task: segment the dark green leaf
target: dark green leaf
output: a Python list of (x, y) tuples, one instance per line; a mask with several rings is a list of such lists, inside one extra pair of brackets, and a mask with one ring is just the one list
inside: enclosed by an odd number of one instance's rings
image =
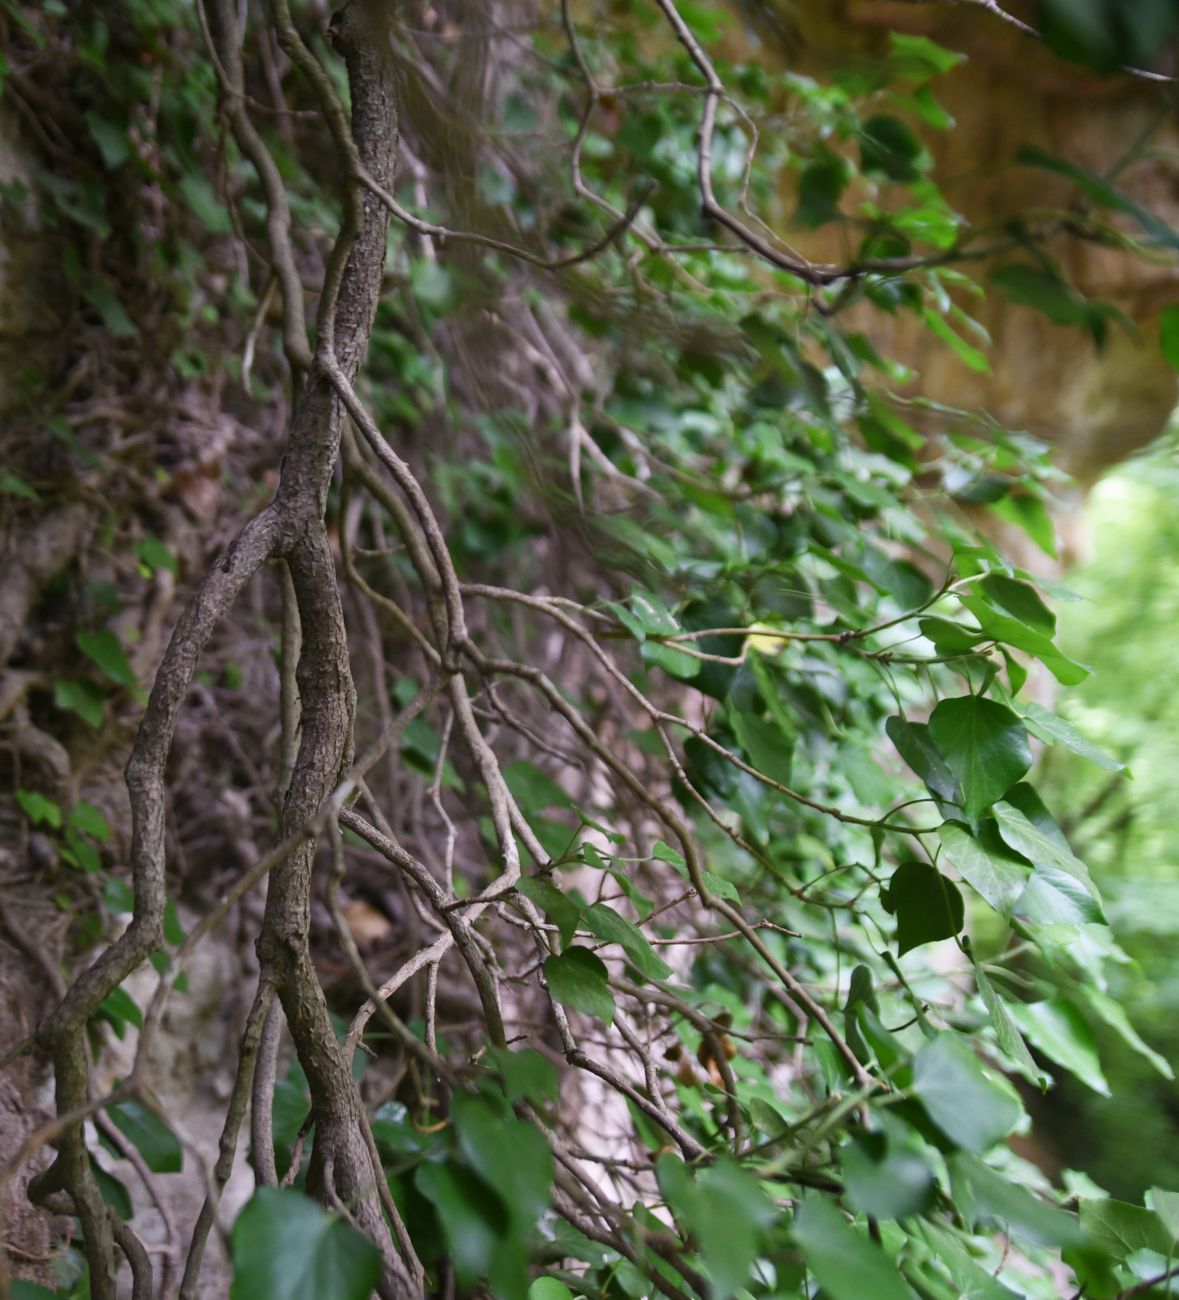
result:
[(1092, 923), (1103, 923), (1105, 919), (1100, 903), (1086, 886), (1070, 873), (1051, 867), (1036, 867), (1013, 913), (1026, 921), (1048, 925), (1056, 924), (1077, 925)]
[(544, 973), (550, 991), (557, 1001), (603, 1020), (608, 1025), (612, 1023), (615, 1003), (608, 986), (606, 968), (599, 958), (586, 947), (572, 946), (559, 955), (549, 957), (544, 964)]
[(97, 309), (105, 327), (116, 337), (127, 338), (135, 337), (139, 332), (137, 327), (131, 319), (117, 294), (104, 280), (92, 276), (85, 289), (85, 297)]
[(1031, 585), (998, 573), (990, 573), (979, 582), (976, 589), (982, 592), (990, 602), (1004, 610), (1019, 621), (1049, 636), (1054, 635), (1056, 628), (1055, 615), (1051, 612)]
[(109, 1021), (120, 1039), (123, 1037), (125, 1025), (129, 1023), (139, 1028), (143, 1025), (142, 1012), (131, 996), (123, 988), (116, 988), (109, 993), (99, 1006), (98, 1013)]
[(1061, 838), (1035, 823), (1022, 811), (1010, 802), (1000, 802), (995, 805), (994, 814), (1000, 835), (1008, 846), (1028, 859), (1038, 868), (1050, 868), (1074, 877), (1099, 901), (1099, 897), (1084, 863), (1075, 857)]
[(1179, 248), (1179, 234), (1147, 208), (1118, 188), (1110, 181), (1091, 170), (1032, 145), (1023, 145), (1017, 152), (1017, 160), (1027, 165), (1043, 168), (1063, 176), (1072, 181), (1092, 200), (1099, 205), (1124, 212), (1133, 217), (1152, 238), (1166, 246)]
[(839, 201), (850, 179), (850, 170), (845, 160), (825, 149), (820, 149), (799, 175), (797, 204), (793, 220), (806, 227), (815, 228), (839, 217)]
[(499, 1194), (474, 1173), (454, 1164), (422, 1163), (414, 1175), (415, 1186), (435, 1207), (443, 1226), (457, 1278), (464, 1287), (469, 1287), (482, 1277), (488, 1277), (494, 1290), (502, 1291), (507, 1300), (525, 1300), (526, 1282), (521, 1238), (512, 1225), (506, 1205)]
[(1055, 559), (1057, 554), (1055, 528), (1052, 517), (1041, 499), (1029, 492), (1014, 492), (991, 506), (991, 512), (1001, 519), (1022, 529), (1048, 557)]
[(1048, 743), (1056, 744), (1108, 771), (1126, 771), (1125, 764), (1119, 762), (1096, 747), (1072, 724), (1034, 701), (1028, 705), (1024, 715), (1025, 726), (1038, 738)]
[(964, 907), (961, 895), (956, 886), (928, 864), (912, 862), (900, 864), (893, 875), (883, 899), (887, 910), (898, 917), (898, 949), (900, 956), (925, 943), (950, 938), (959, 933), (964, 923)]
[(919, 165), (923, 151), (920, 142), (910, 129), (896, 117), (885, 114), (876, 114), (863, 123), (859, 135), (862, 168), (865, 173), (881, 175), (892, 181), (915, 181), (922, 174)]
[(678, 1158), (664, 1153), (658, 1160), (656, 1170), (660, 1189), (668, 1206), (700, 1242), (701, 1251), (711, 1280), (710, 1295), (713, 1300), (724, 1300), (745, 1282), (756, 1254), (759, 1231), (774, 1218), (774, 1210), (756, 1181), (731, 1161), (720, 1160), (694, 1179)]
[(977, 987), (991, 1018), (998, 1046), (1016, 1065), (1026, 1077), (1039, 1083), (1042, 1088), (1047, 1088), (1048, 1079), (1036, 1065), (1016, 1024), (1007, 1005), (983, 970), (975, 963), (975, 976)]
[(198, 220), (213, 234), (226, 235), (231, 233), (232, 225), (226, 208), (208, 179), (198, 172), (192, 171), (183, 176), (178, 185), (181, 194)]
[(1159, 338), (1160, 348), (1164, 356), (1173, 368), (1179, 371), (1179, 306), (1168, 306), (1159, 313)]
[(1125, 1045), (1148, 1061), (1163, 1076), (1170, 1081), (1175, 1077), (1171, 1066), (1167, 1060), (1148, 1046), (1130, 1023), (1124, 1007), (1107, 993), (1087, 982), (1079, 988), (1080, 995), (1091, 1011), (1116, 1033)]
[(133, 155), (126, 128), (105, 119), (95, 112), (91, 111), (86, 114), (87, 127), (101, 154), (104, 167), (108, 170), (114, 170), (119, 167)]
[(380, 1256), (376, 1247), (343, 1219), (326, 1214), (320, 1207), (294, 1190), (267, 1188), (256, 1191), (234, 1223), (232, 1234), (234, 1273), (230, 1300), (367, 1300), (380, 1277)]
[(147, 1165), (155, 1173), (179, 1173), (183, 1164), (183, 1153), (179, 1142), (171, 1131), (155, 1113), (135, 1099), (113, 1103), (107, 1108), (110, 1119), (137, 1149)]
[(488, 1054), (502, 1078), (505, 1097), (510, 1104), (524, 1098), (536, 1104), (558, 1100), (558, 1087), (556, 1070), (548, 1060), (533, 1048), (514, 1050), (493, 1045), (488, 1048)]
[(134, 1208), (130, 1195), (122, 1181), (103, 1169), (91, 1155), (89, 1159), (90, 1167), (104, 1202), (113, 1209), (120, 1219), (127, 1221), (134, 1216)]
[(10, 1281), (10, 1294), (11, 1300), (60, 1300), (61, 1293), (50, 1290), (40, 1285), (17, 1278)]
[(930, 733), (950, 770), (957, 779), (963, 794), (963, 805), (969, 817), (975, 818), (1003, 796), (1031, 767), (1031, 757), (1026, 731), (1016, 714), (999, 704), (976, 695), (940, 701), (933, 712), (929, 724)]
[(18, 497), (26, 500), (35, 501), (41, 500), (39, 494), (18, 475), (10, 471), (5, 471), (0, 477), (0, 494)]
[(903, 760), (925, 783), (931, 794), (943, 802), (961, 805), (963, 796), (956, 778), (934, 740), (927, 724), (908, 722), (895, 715), (886, 721), (886, 731)]
[(1040, 266), (1012, 263), (997, 268), (989, 273), (989, 279), (1011, 300), (1039, 311), (1057, 325), (1087, 327), (1099, 337), (1103, 332), (1105, 320), (1116, 311), (1108, 304), (1098, 303), (1086, 298), (1054, 272)]
[(100, 810), (89, 802), (82, 800), (73, 807), (67, 816), (68, 823), (72, 826), (102, 843), (107, 843), (111, 836), (110, 827)]
[(749, 713), (734, 711), (730, 713), (731, 725), (748, 762), (761, 773), (781, 785), (789, 787), (792, 773), (792, 742), (772, 720)]
[(524, 876), (517, 883), (517, 890), (542, 910), (558, 928), (563, 946), (569, 944), (582, 921), (586, 905), (565, 893), (550, 882), (541, 878)]
[(452, 1113), (459, 1139), (460, 1149), (470, 1165), (503, 1199), (520, 1232), (528, 1231), (548, 1206), (553, 1165), (551, 1152), (542, 1134), (530, 1124), (502, 1112), (484, 1098), (460, 1094), (455, 1097)]

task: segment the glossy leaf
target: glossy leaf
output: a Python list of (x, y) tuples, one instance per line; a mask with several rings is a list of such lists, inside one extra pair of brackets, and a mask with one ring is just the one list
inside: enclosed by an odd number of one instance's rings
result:
[(977, 837), (957, 822), (946, 822), (938, 831), (944, 858), (1000, 915), (1009, 916), (1025, 889), (1030, 875), (1029, 865), (1004, 845), (993, 822), (988, 819), (983, 823)]
[(994, 702), (974, 695), (939, 702), (929, 721), (930, 734), (961, 787), (965, 811), (973, 819), (997, 801), (1031, 768), (1031, 757), (1026, 731), (1016, 713)]
[(954, 884), (934, 868), (924, 863), (911, 862), (901, 864), (894, 873), (884, 896), (885, 907), (898, 918), (898, 952), (902, 955), (923, 944), (953, 937), (961, 931), (964, 921), (964, 904), (960, 893)]

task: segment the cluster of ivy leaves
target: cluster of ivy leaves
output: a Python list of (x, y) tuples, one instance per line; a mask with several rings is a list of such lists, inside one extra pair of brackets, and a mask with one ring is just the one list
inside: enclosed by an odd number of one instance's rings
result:
[[(588, 430), (622, 474), (644, 477), (642, 504), (594, 521), (615, 589), (599, 605), (631, 645), (634, 684), (688, 701), (705, 722), (682, 742), (681, 806), (702, 795), (724, 816), (694, 822), (713, 894), (774, 923), (764, 947), (831, 1007), (845, 1042), (875, 1086), (860, 1088), (848, 1061), (736, 945), (704, 945), (677, 975), (656, 953), (643, 872), (687, 873), (677, 849), (658, 841), (635, 870), (633, 847), (604, 813), (592, 822), (538, 764), (518, 763), (508, 780), (557, 865), (530, 864), (519, 891), (547, 915), (561, 939), (544, 972), (555, 999), (609, 1027), (616, 1009), (607, 967), (576, 933), (618, 946), (632, 979), (667, 984), (698, 1016), (671, 1019), (676, 1058), (714, 1064), (718, 1041), (733, 1047), (731, 1096), (712, 1070), (675, 1072), (676, 1116), (706, 1156), (686, 1164), (638, 1107), (630, 1110), (648, 1191), (625, 1211), (626, 1256), (583, 1235), (552, 1211), (553, 1158), (542, 1129), (562, 1117), (555, 1070), (535, 1050), (488, 1050), (441, 1125), (425, 1126), (396, 1101), (376, 1113), (373, 1134), (391, 1188), (423, 1264), (504, 1300), (651, 1296), (651, 1272), (680, 1289), (686, 1280), (656, 1249), (674, 1228), (682, 1261), (708, 1297), (1057, 1297), (1062, 1258), (1086, 1297), (1163, 1293), (1179, 1230), (1179, 1191), (1154, 1187), (1139, 1205), (1112, 1199), (1079, 1173), (1053, 1183), (1008, 1142), (1028, 1126), (1021, 1090), (1049, 1088), (1055, 1071), (1101, 1082), (1098, 1036), (1172, 1077), (1109, 992), (1108, 965), (1121, 959), (1097, 885), (1030, 782), (1034, 741), (1115, 768), (1072, 724), (1022, 695), (1032, 662), (1068, 686), (1089, 671), (1058, 648), (1049, 585), (1010, 563), (957, 509), (966, 500), (1053, 552), (1044, 449), (977, 414), (897, 399), (898, 370), (838, 314), (857, 298), (886, 313), (910, 313), (969, 367), (987, 369), (986, 336), (962, 303), (998, 291), (1099, 342), (1117, 315), (1075, 293), (1033, 245), (980, 286), (939, 259), (964, 235), (964, 221), (936, 187), (917, 128), (951, 129), (936, 92), (961, 57), (920, 38), (895, 36), (886, 64), (827, 84), (738, 63), (720, 70), (756, 112), (795, 124), (770, 138), (751, 175), (750, 200), (773, 203), (779, 167), (796, 168), (799, 225), (845, 224), (861, 258), (928, 256), (929, 265), (902, 276), (868, 275), (821, 298), (736, 251), (703, 250), (668, 260), (609, 248), (569, 296), (568, 315), (611, 365), (612, 383)], [(448, 540), (463, 575), (521, 581), (537, 522), (520, 508), (540, 470), (560, 495), (561, 449), (504, 409), (478, 422), (485, 457), (430, 467), (431, 485), (457, 522)], [(257, 1192), (232, 1228), (235, 1298), (350, 1300), (369, 1295), (380, 1269), (375, 1247), (305, 1197), (295, 1186)], [(583, 142), (586, 182), (625, 209), (636, 172), (656, 183), (639, 215), (671, 243), (700, 243), (696, 99), (661, 94)], [(443, 361), (411, 346), (407, 315), (429, 332), (461, 308), (462, 274), (404, 245), (391, 254), (405, 304), (384, 308), (373, 343), (371, 397), (383, 420), (411, 430), (439, 406), (461, 421)], [(155, 180), (214, 236), (229, 229), (196, 141), (213, 96), (209, 67), (175, 36), (175, 6), (140, 2), (129, 9), (138, 37), (181, 69), (161, 95), (176, 124)], [(692, 81), (687, 52), (654, 41), (638, 19), (585, 36), (586, 57), (628, 83)], [(1068, 176), (1088, 204), (1137, 220), (1145, 243), (1174, 248), (1176, 234), (1109, 182), (1059, 158), (1028, 153), (1024, 160)], [(86, 117), (104, 169), (145, 166), (126, 150), (137, 71)], [(59, 218), (108, 235), (107, 183), (97, 173), (43, 186)], [(85, 871), (102, 828), (84, 804), (65, 812), (26, 797), (25, 814), (59, 832)], [(177, 1169), (180, 1149), (150, 1114), (125, 1107), (111, 1118), (160, 1175)], [(277, 1090), (273, 1124), (280, 1163), (292, 1159), (307, 1092), (296, 1062)], [(1143, 61), (1114, 7), (1089, 4), (1105, 66)], [(136, 328), (98, 272), (77, 268), (79, 292), (116, 336)], [(728, 187), (740, 183), (747, 137), (733, 121), (718, 129), (713, 166)], [(561, 878), (584, 868), (610, 874), (627, 904), (589, 903)], [(117, 685), (126, 660), (98, 631), (79, 649)], [(181, 235), (144, 278), (174, 286), (189, 253)], [(438, 741), (423, 724), (406, 737), (407, 754), (431, 772)], [(81, 55), (105, 68), (101, 14), (93, 10)], [(557, 33), (537, 36), (558, 72), (572, 73), (572, 59)], [(1050, 40), (1069, 53), (1085, 33), (1056, 36), (1062, 6), (1042, 5)], [(744, 1049), (769, 1024), (802, 1052)], [(702, 36), (725, 15), (707, 4), (681, 5)], [(572, 141), (581, 111), (571, 75), (561, 118)], [(59, 704), (85, 718), (102, 700), (63, 690)], [(691, 642), (714, 659), (689, 654), (682, 633), (744, 628)], [(323, 214), (313, 193), (294, 205), (312, 223)], [(121, 1215), (131, 1203), (108, 1178), (103, 1190)], [(943, 430), (934, 459), (925, 451), (931, 421)], [(733, 1106), (747, 1139), (733, 1152)], [(506, 191), (500, 200), (519, 216), (526, 201)]]

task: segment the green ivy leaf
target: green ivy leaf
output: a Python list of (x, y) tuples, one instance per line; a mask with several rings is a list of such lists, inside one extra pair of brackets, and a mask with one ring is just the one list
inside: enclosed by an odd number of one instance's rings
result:
[(983, 1065), (965, 1041), (951, 1033), (942, 1033), (923, 1047), (914, 1059), (913, 1090), (938, 1128), (957, 1145), (971, 1152), (981, 1152), (1008, 1136), (1024, 1112), (1018, 1096), (1006, 1080)]
[(22, 499), (33, 501), (40, 501), (40, 495), (18, 475), (11, 471), (7, 471), (0, 475), (0, 494), (18, 497)]
[(302, 1194), (288, 1189), (267, 1188), (256, 1191), (235, 1221), (231, 1235), (234, 1266), (231, 1300), (368, 1300), (381, 1274), (380, 1254), (375, 1246), (343, 1219), (329, 1215)]
[(100, 688), (85, 680), (74, 681), (62, 680), (54, 683), (53, 701), (57, 708), (76, 713), (92, 728), (97, 729), (102, 726), (106, 696)]
[(893, 716), (886, 721), (886, 731), (903, 760), (926, 785), (935, 798), (942, 802), (962, 806), (963, 798), (958, 782), (934, 740), (927, 724), (909, 722), (898, 716)]
[(680, 1159), (666, 1153), (657, 1160), (656, 1170), (659, 1186), (669, 1208), (697, 1239), (709, 1275), (711, 1300), (724, 1300), (745, 1283), (756, 1255), (760, 1230), (774, 1219), (775, 1213), (757, 1181), (731, 1161), (722, 1158), (694, 1178)]
[(116, 988), (101, 1002), (96, 1014), (108, 1020), (120, 1040), (124, 1037), (125, 1027), (128, 1023), (140, 1029), (143, 1023), (142, 1012), (131, 996), (123, 988)]
[(81, 799), (70, 811), (67, 816), (68, 823), (79, 831), (92, 837), (102, 843), (106, 843), (110, 840), (111, 832), (109, 825), (99, 809), (87, 801)]
[(127, 659), (123, 647), (116, 635), (105, 628), (95, 631), (84, 631), (77, 634), (76, 641), (78, 648), (89, 658), (112, 680), (121, 685), (136, 688), (139, 683)]
[(207, 178), (197, 170), (186, 172), (178, 184), (178, 188), (189, 208), (201, 223), (213, 234), (228, 235), (233, 229), (226, 207)]
[(19, 788), (16, 792), (16, 800), (25, 815), (34, 826), (46, 824), (55, 829), (60, 829), (62, 825), (62, 813), (58, 804), (39, 792)]
[(903, 182), (917, 180), (921, 174), (920, 160), (923, 154), (921, 143), (908, 126), (895, 116), (878, 113), (866, 120), (860, 128), (859, 137), (862, 170), (866, 173), (880, 175), (890, 180)]
[(609, 1026), (613, 1020), (615, 1003), (608, 986), (607, 970), (601, 960), (587, 948), (574, 945), (558, 955), (549, 957), (544, 964), (545, 978), (551, 993), (561, 1003), (601, 1019)]
[(928, 864), (910, 862), (901, 864), (895, 871), (883, 896), (884, 907), (898, 919), (898, 953), (902, 955), (923, 944), (950, 938), (959, 933), (964, 923), (964, 904), (960, 893), (953, 883)]
[(813, 229), (839, 217), (839, 201), (851, 178), (851, 170), (845, 160), (820, 145), (813, 158), (800, 172), (797, 189), (797, 204), (793, 217), (794, 221), (805, 227)]
[(122, 1181), (102, 1168), (92, 1156), (89, 1156), (89, 1164), (103, 1200), (123, 1221), (128, 1221), (134, 1216), (134, 1206), (127, 1188)]
[(1108, 771), (1126, 771), (1126, 765), (1111, 757), (1095, 746), (1073, 725), (1036, 702), (1030, 702), (1024, 713), (1025, 724), (1030, 732), (1047, 743), (1056, 744)]
[(991, 1018), (998, 1045), (1025, 1077), (1038, 1083), (1045, 1091), (1050, 1080), (1036, 1064), (1005, 1002), (981, 967), (976, 962), (974, 970), (977, 987)]
[(833, 1300), (914, 1300), (914, 1293), (898, 1274), (895, 1265), (881, 1249), (848, 1224), (832, 1204), (811, 1194), (804, 1201), (795, 1216), (793, 1234), (810, 1271)]
[(1111, 1092), (1102, 1072), (1095, 1039), (1091, 1028), (1074, 1005), (1066, 999), (1058, 998), (1034, 1003), (1014, 1003), (1010, 1009), (1012, 1015), (1035, 1046), (1049, 1058), (1069, 1071), (1100, 1095), (1109, 1096)]
[(1159, 313), (1159, 338), (1160, 348), (1165, 358), (1172, 367), (1179, 371), (1179, 306), (1168, 306)]
[(552, 1156), (546, 1140), (537, 1129), (495, 1106), (485, 1098), (459, 1094), (454, 1099), (452, 1113), (459, 1139), (460, 1150), (468, 1163), (504, 1200), (519, 1233), (529, 1230), (548, 1207), (553, 1168)]
[(749, 764), (778, 784), (789, 787), (792, 773), (792, 743), (774, 721), (748, 712), (730, 711), (730, 723)]
[(1080, 1222), (1086, 1236), (1090, 1242), (1113, 1255), (1115, 1259), (1123, 1260), (1139, 1250), (1150, 1250), (1165, 1257), (1171, 1254), (1175, 1239), (1157, 1214), (1145, 1208), (1111, 1198), (1088, 1198), (1080, 1201)]
[(1007, 845), (1030, 860), (1037, 867), (1061, 872), (1079, 881), (1099, 904), (1099, 896), (1085, 864), (1075, 857), (1053, 824), (1051, 829), (1035, 824), (1026, 813), (1008, 801), (995, 804), (994, 813), (1000, 836)]
[(632, 964), (645, 976), (656, 979), (667, 979), (673, 974), (672, 970), (656, 953), (644, 935), (634, 924), (604, 904), (594, 904), (585, 911), (584, 923), (595, 935), (609, 943), (617, 943), (623, 948)]
[(543, 911), (553, 923), (557, 925), (562, 944), (567, 946), (572, 940), (577, 929), (582, 923), (586, 906), (583, 902), (566, 893), (548, 881), (537, 877), (523, 876), (517, 883), (516, 889)]
[(842, 1164), (845, 1194), (853, 1207), (877, 1219), (900, 1220), (929, 1208), (936, 1190), (932, 1171), (922, 1156), (900, 1144), (884, 1133), (865, 1133), (844, 1148)]
[(146, 537), (135, 544), (134, 551), (147, 568), (153, 571), (165, 570), (174, 576), (178, 575), (178, 565), (175, 557), (167, 546), (157, 538)]
[(947, 1162), (953, 1186), (955, 1203), (970, 1223), (991, 1222), (1027, 1241), (1044, 1246), (1074, 1246), (1082, 1241), (1082, 1232), (1074, 1215), (1033, 1195), (1030, 1191), (963, 1153), (956, 1153)]
[(179, 1173), (183, 1165), (183, 1153), (180, 1143), (171, 1131), (154, 1112), (135, 1099), (112, 1103), (107, 1109), (110, 1119), (137, 1149), (150, 1170), (155, 1173)]
[(86, 112), (85, 118), (89, 132), (97, 145), (102, 158), (104, 167), (109, 171), (117, 169), (133, 155), (126, 128), (104, 118), (94, 111)]
[(535, 1049), (527, 1048), (517, 1051), (492, 1045), (488, 1049), (488, 1055), (501, 1077), (506, 1100), (510, 1103), (525, 1099), (540, 1104), (558, 1100), (558, 1083), (556, 1071), (552, 1064)]
[(555, 1278), (549, 1277), (542, 1277), (534, 1280), (531, 1284), (528, 1291), (528, 1300), (573, 1300), (573, 1294), (565, 1284)]
[(991, 907), (1004, 916), (1010, 916), (1028, 882), (1030, 872), (1028, 864), (1014, 854), (1002, 843), (993, 820), (987, 819), (982, 824), (977, 837), (957, 822), (946, 822), (938, 831), (943, 853), (951, 865)]
[(1079, 987), (1079, 994), (1091, 1011), (1119, 1036), (1125, 1045), (1148, 1061), (1164, 1078), (1172, 1081), (1175, 1077), (1171, 1066), (1167, 1060), (1148, 1046), (1133, 1027), (1122, 1005), (1102, 990), (1087, 982)]
[(977, 584), (975, 590), (982, 592), (988, 600), (1022, 623), (1049, 636), (1054, 635), (1056, 630), (1056, 618), (1031, 584), (996, 573), (990, 573)]
[(1025, 728), (1016, 714), (1004, 706), (976, 695), (940, 701), (933, 712), (929, 724), (930, 734), (962, 789), (964, 810), (973, 820), (1003, 796), (1031, 768), (1031, 756)]

